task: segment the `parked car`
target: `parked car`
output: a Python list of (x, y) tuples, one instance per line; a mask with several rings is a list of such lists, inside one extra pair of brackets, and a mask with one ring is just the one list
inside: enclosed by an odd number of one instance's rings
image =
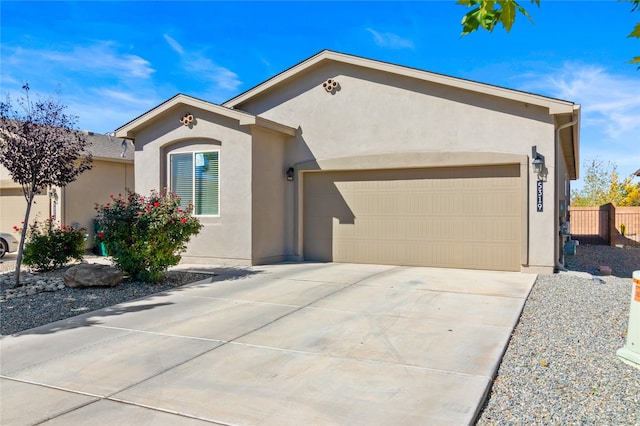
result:
[(5, 254), (9, 252), (14, 252), (18, 250), (19, 241), (12, 235), (8, 233), (0, 232), (0, 258), (4, 257)]

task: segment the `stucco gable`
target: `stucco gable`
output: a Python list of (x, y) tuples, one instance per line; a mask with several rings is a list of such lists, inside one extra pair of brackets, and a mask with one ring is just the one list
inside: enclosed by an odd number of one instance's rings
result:
[(311, 69), (329, 62), (343, 63), (419, 80), (426, 81), (468, 91), (525, 103), (542, 107), (548, 108), (550, 114), (572, 114), (575, 106), (573, 102), (552, 98), (530, 93), (440, 74), (418, 69), (360, 57), (327, 50), (323, 50), (317, 54), (299, 63), (241, 94), (223, 103), (223, 107), (242, 109), (242, 105), (263, 96), (285, 85), (291, 80)]
[[(577, 178), (579, 169), (578, 158), (580, 117), (580, 105), (564, 100), (487, 84), (336, 52), (324, 50), (247, 91), (222, 104), (223, 106), (253, 113), (296, 126), (300, 124), (300, 114), (304, 114), (293, 100), (318, 85), (318, 76), (335, 78), (352, 77), (391, 87), (408, 89), (407, 94), (415, 90), (412, 88), (429, 88), (430, 94), (443, 99), (453, 99), (457, 102), (514, 115), (521, 113), (523, 107), (529, 111), (524, 113), (529, 117), (551, 123), (555, 123), (558, 137), (558, 142), (561, 147), (568, 174), (572, 180)], [(359, 110), (368, 104), (351, 97), (353, 107)], [(402, 108), (410, 108), (410, 105), (421, 110), (424, 104), (414, 99), (414, 104), (403, 104)], [(367, 114), (361, 114), (371, 125), (375, 125), (375, 119)], [(380, 103), (384, 103), (387, 108), (395, 108), (387, 99), (380, 98)], [(288, 107), (284, 107), (279, 115), (272, 112), (284, 104), (292, 104)], [(531, 116), (536, 109), (538, 118)], [(360, 123), (360, 127), (369, 125), (366, 123)], [(574, 123), (569, 127), (563, 127), (569, 123)], [(358, 122), (353, 125), (358, 128)]]
[(288, 135), (292, 136), (296, 134), (296, 129), (290, 127), (273, 121), (244, 112), (232, 109), (206, 101), (182, 94), (178, 94), (161, 104), (136, 118), (115, 131), (117, 137), (128, 139), (135, 139), (136, 132), (140, 131), (168, 112), (177, 108), (198, 108), (211, 113), (235, 120), (242, 126), (257, 126)]

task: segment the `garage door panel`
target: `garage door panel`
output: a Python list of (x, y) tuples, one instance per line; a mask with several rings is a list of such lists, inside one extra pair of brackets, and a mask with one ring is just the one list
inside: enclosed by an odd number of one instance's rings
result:
[(497, 215), (504, 216), (511, 216), (520, 212), (520, 206), (515, 206), (513, 202), (514, 198), (518, 199), (518, 192), (510, 192), (499, 193), (495, 192), (471, 193), (463, 200), (460, 210), (467, 216), (476, 216), (480, 215), (487, 216), (493, 216)]
[(312, 260), (347, 262), (511, 270), (520, 270), (521, 211), (519, 165), (504, 166), (398, 170), (338, 172), (313, 172), (304, 175), (303, 238), (305, 258)]
[(378, 194), (372, 193), (356, 193), (349, 191), (342, 191), (343, 196), (350, 201), (348, 204), (353, 213), (359, 217), (370, 215), (393, 215), (402, 214), (406, 209), (405, 201), (403, 197), (396, 193), (382, 193)]
[(506, 221), (501, 218), (490, 218), (488, 219), (471, 219), (465, 220), (462, 227), (464, 234), (468, 237), (464, 238), (470, 242), (477, 241), (484, 241), (486, 246), (490, 241), (501, 242), (509, 242), (514, 243), (519, 242), (519, 232), (520, 226), (512, 221)]
[(487, 264), (507, 264), (519, 263), (519, 252), (514, 250), (509, 244), (502, 245), (494, 244), (490, 245), (474, 244), (468, 244), (463, 247), (462, 255), (464, 263), (470, 266), (470, 268), (485, 269)]
[(410, 241), (424, 241), (428, 240), (435, 241), (444, 241), (452, 239), (461, 239), (463, 234), (461, 227), (449, 218), (443, 217), (429, 217), (427, 218), (413, 217), (407, 220), (406, 239)]

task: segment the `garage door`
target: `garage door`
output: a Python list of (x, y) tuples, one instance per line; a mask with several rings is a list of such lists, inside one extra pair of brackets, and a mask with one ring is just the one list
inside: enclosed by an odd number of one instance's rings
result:
[(520, 270), (521, 202), (520, 165), (503, 166), (330, 172), (310, 172), (304, 174), (303, 233), (304, 255), (306, 260), (501, 270)]

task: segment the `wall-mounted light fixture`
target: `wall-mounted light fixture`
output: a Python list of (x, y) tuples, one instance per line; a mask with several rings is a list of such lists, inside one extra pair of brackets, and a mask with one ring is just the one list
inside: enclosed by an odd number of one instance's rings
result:
[(294, 172), (295, 172), (293, 167), (291, 167), (287, 169), (286, 173), (286, 177), (287, 181), (293, 181), (294, 179)]
[(537, 174), (539, 177), (544, 174), (545, 170), (545, 160), (543, 155), (537, 152), (537, 146), (532, 146), (532, 162), (533, 172)]

